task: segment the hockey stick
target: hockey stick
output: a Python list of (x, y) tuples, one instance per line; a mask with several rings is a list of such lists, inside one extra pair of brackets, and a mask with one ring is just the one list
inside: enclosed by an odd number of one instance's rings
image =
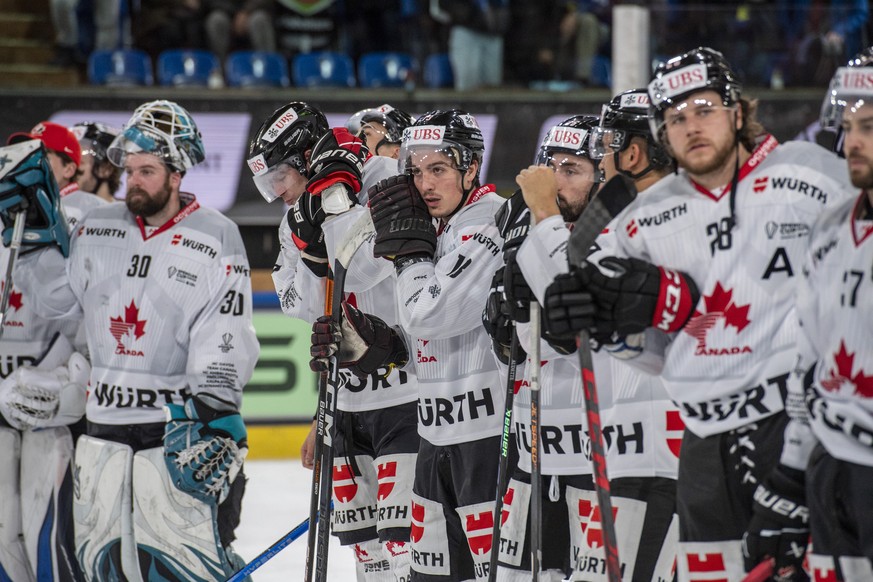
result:
[(517, 366), (516, 361), (518, 356), (519, 342), (513, 326), (513, 330), (510, 348), (509, 363), (506, 385), (504, 418), (497, 478), (497, 493), (492, 530), (492, 548), (490, 558), (488, 577), (489, 582), (495, 582), (500, 543), (500, 533), (502, 517), (503, 495), (508, 483), (509, 461), (508, 455), (511, 436), (511, 423), (514, 394), (514, 389)]
[(773, 576), (775, 561), (771, 558), (760, 563), (747, 573), (741, 582), (765, 582)]
[[(332, 416), (328, 419), (328, 408), (331, 403), (333, 393), (329, 385), (328, 372), (323, 372), (319, 375), (318, 398), (318, 407), (314, 453), (314, 461), (309, 515), (308, 522), (317, 524), (308, 530), (305, 574), (304, 581), (312, 582), (314, 570), (319, 511), (322, 494), (322, 488), (321, 484), (325, 477), (324, 473), (325, 441), (331, 447), (330, 426), (326, 423), (333, 420)], [(334, 281), (330, 271), (326, 280), (325, 293), (325, 315), (331, 316), (333, 311), (333, 297)]]
[(2, 296), (0, 296), (0, 337), (2, 337), (5, 327), (4, 325), (10, 298), (12, 283), (12, 276), (14, 268), (22, 242), (25, 223), (26, 209), (21, 209), (16, 211), (11, 240), (10, 245), (10, 254), (7, 265), (2, 292)]
[(542, 558), (542, 508), (541, 485), (541, 471), (539, 449), (540, 378), (541, 364), (541, 308), (535, 299), (530, 302), (530, 317), (531, 351), (529, 358), (531, 368), (530, 373), (530, 420), (531, 466), (530, 470), (531, 488), (530, 513), (531, 576), (532, 581), (537, 582), (540, 574)]
[(226, 582), (239, 582), (250, 575), (286, 547), (299, 538), (309, 529), (310, 520), (308, 517), (247, 564), (237, 571), (226, 580)]
[[(319, 520), (317, 546), (315, 554), (315, 582), (323, 582), (327, 580), (327, 574), (330, 528), (330, 502), (332, 494), (333, 466), (333, 447), (329, 431), (325, 431), (323, 438), (318, 516)], [(334, 307), (331, 314), (332, 321), (341, 329), (342, 317), (341, 305), (344, 295), (345, 281), (348, 267), (354, 255), (364, 242), (376, 234), (369, 211), (365, 213), (352, 224), (338, 248), (333, 268), (332, 303)], [(326, 406), (330, 406), (330, 425), (332, 426), (336, 411), (336, 388), (338, 384), (338, 361), (335, 355), (330, 361), (330, 380), (325, 383), (325, 402), (320, 401), (319, 417), (327, 413)]]
[[(588, 331), (583, 329), (577, 336), (577, 347), (582, 373), (582, 381), (594, 472), (594, 481), (600, 512), (606, 557), (607, 577), (610, 582), (620, 582), (622, 576), (611, 499), (610, 483), (608, 477), (598, 398)], [(619, 174), (610, 180), (597, 192), (575, 224), (568, 242), (568, 260), (571, 266), (579, 266), (584, 263), (591, 247), (599, 234), (619, 213), (635, 199), (637, 192), (631, 180)]]

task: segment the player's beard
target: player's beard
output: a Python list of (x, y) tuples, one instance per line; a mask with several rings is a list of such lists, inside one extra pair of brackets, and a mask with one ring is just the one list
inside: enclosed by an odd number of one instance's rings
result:
[(168, 172), (163, 187), (157, 191), (154, 195), (150, 195), (144, 190), (140, 188), (134, 187), (129, 188), (126, 197), (126, 204), (130, 212), (135, 215), (143, 218), (147, 218), (158, 214), (168, 203), (171, 195), (170, 176)]
[(738, 154), (737, 147), (733, 140), (718, 144), (710, 142), (713, 147), (713, 155), (708, 159), (698, 159), (692, 160), (684, 156), (682, 160), (677, 157), (680, 167), (684, 168), (690, 175), (704, 176), (718, 171), (724, 167), (728, 163), (733, 161), (733, 156)]
[(565, 223), (575, 223), (584, 210), (588, 203), (588, 194), (581, 200), (577, 200), (569, 201), (559, 195), (557, 198), (557, 203), (561, 216)]
[(860, 161), (864, 163), (864, 167), (858, 171), (855, 167), (850, 167), (850, 180), (854, 187), (866, 190), (873, 189), (873, 161), (870, 160), (861, 156), (855, 156), (850, 153), (849, 158), (852, 162)]

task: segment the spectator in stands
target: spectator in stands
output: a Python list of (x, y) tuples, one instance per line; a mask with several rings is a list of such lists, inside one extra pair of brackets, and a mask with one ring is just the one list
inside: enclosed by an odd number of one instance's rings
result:
[(78, 30), (75, 11), (78, 0), (51, 0), (50, 7), (50, 12), (55, 34), (55, 54), (50, 63), (55, 66), (71, 66), (75, 64), (79, 54), (77, 50)]
[(503, 76), (503, 35), (509, 28), (509, 0), (480, 0), (473, 2), (466, 0), (438, 0), (438, 9), (431, 13), (438, 20), (449, 24), (449, 54), (454, 74), (455, 90), (470, 90), (485, 86), (498, 86), (502, 84)]
[(188, 48), (203, 47), (202, 31), (203, 6), (201, 0), (150, 0), (141, 3), (138, 13), (132, 17), (134, 45), (148, 53), (154, 62), (163, 50), (174, 48)]
[(204, 0), (204, 8), (205, 18), (204, 23), (206, 47), (218, 56), (222, 63), (230, 50), (248, 48), (259, 51), (276, 52), (276, 33), (273, 23), (274, 9), (274, 0)]
[(577, 0), (566, 4), (566, 11), (561, 19), (558, 29), (558, 36), (560, 43), (557, 66), (563, 77), (572, 79), (584, 86), (591, 83), (594, 60), (601, 46), (608, 45), (611, 16), (611, 2), (607, 0)]
[(279, 2), (275, 3), (276, 13), (275, 24), (278, 49), (291, 59), (295, 54), (319, 51), (333, 50), (338, 47), (338, 24), (343, 18), (342, 10), (343, 2), (335, 0), (322, 0), (316, 4), (303, 2)]

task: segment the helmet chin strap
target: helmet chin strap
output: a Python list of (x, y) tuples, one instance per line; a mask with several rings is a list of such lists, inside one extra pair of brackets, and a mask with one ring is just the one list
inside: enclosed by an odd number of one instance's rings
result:
[(464, 177), (467, 170), (462, 170), (458, 169), (460, 174), (462, 195), (459, 203), (458, 204), (447, 217), (446, 221), (447, 220), (456, 214), (465, 204), (475, 187), (473, 184), (475, 183), (475, 179), (472, 184), (471, 182), (471, 187), (467, 189), (464, 188)]
[(735, 161), (733, 177), (731, 181), (731, 188), (729, 198), (729, 210), (730, 214), (728, 220), (728, 233), (730, 233), (737, 224), (735, 209), (736, 198), (738, 186), (739, 165), (740, 155), (740, 130), (736, 128), (736, 118), (737, 112), (735, 112), (734, 124), (735, 132), (735, 137), (734, 141), (735, 149)]

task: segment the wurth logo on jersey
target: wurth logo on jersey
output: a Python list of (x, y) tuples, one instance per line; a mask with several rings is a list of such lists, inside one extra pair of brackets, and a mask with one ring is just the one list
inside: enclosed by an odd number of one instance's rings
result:
[(873, 397), (873, 375), (867, 375), (862, 367), (855, 374), (854, 365), (856, 352), (849, 352), (846, 347), (845, 340), (841, 340), (839, 349), (833, 356), (834, 363), (828, 371), (828, 376), (821, 381), (822, 388), (829, 392), (839, 393), (843, 395), (856, 395), (868, 398)]
[(424, 526), (426, 510), (424, 506), (413, 501), (411, 503), (411, 524), (410, 539), (412, 543), (416, 543), (420, 541), (424, 533)]
[(204, 243), (185, 237), (181, 234), (174, 234), (170, 242), (171, 246), (179, 246), (193, 250), (204, 254), (211, 258), (215, 258), (217, 256), (217, 252), (210, 246)]
[(123, 229), (104, 227), (86, 227), (82, 226), (79, 231), (79, 235), (93, 236), (98, 237), (109, 237), (123, 239), (126, 237), (127, 232)]
[(232, 273), (237, 274), (241, 274), (247, 277), (250, 276), (250, 269), (244, 265), (228, 264), (226, 267), (226, 275), (228, 276)]
[(483, 245), (495, 256), (500, 252), (500, 247), (489, 237), (479, 232), (468, 235), (462, 235), (461, 240), (462, 243), (472, 240)]
[(135, 342), (145, 335), (145, 326), (148, 321), (139, 319), (139, 309), (132, 299), (131, 303), (125, 308), (122, 316), (116, 317), (110, 317), (109, 331), (117, 343), (116, 347), (115, 354), (120, 355), (143, 357), (144, 353), (140, 350), (128, 348), (125, 344), (129, 342)]
[(351, 466), (348, 464), (334, 465), (333, 472), (333, 481), (334, 495), (338, 502), (343, 503), (348, 503), (352, 501), (358, 491), (358, 486), (355, 480)]
[(397, 475), (397, 461), (392, 461), (377, 465), (377, 479), (378, 483), (377, 498), (379, 501), (383, 501), (389, 497), (395, 486)]
[[(604, 547), (602, 524), (602, 518), (599, 506), (588, 499), (580, 499), (578, 503), (578, 510), (579, 524), (583, 534), (583, 538), (589, 547), (594, 548)], [(618, 512), (618, 507), (612, 507), (613, 521), (616, 519)]]
[(104, 383), (100, 382), (92, 388), (91, 394), (96, 400), (99, 407), (130, 408), (161, 408), (164, 404), (177, 403), (183, 402), (191, 397), (191, 393), (187, 388), (175, 389), (167, 388), (159, 389), (135, 387)]
[(718, 356), (743, 354), (752, 352), (751, 347), (746, 344), (737, 345), (737, 335), (750, 324), (749, 315), (750, 305), (739, 305), (733, 301), (733, 289), (724, 289), (718, 281), (712, 293), (703, 297), (705, 311), (695, 311), (692, 317), (682, 330), (698, 340), (695, 356)]
[[(653, 216), (647, 217), (640, 217), (639, 222), (639, 227), (659, 226), (665, 224), (671, 220), (688, 213), (687, 206), (686, 204), (680, 204), (678, 206), (671, 208)], [(628, 228), (631, 227), (629, 223)]]
[(438, 361), (436, 357), (432, 355), (427, 355), (424, 353), (424, 349), (428, 344), (430, 340), (418, 339), (418, 346), (416, 356), (416, 361), (419, 363), (434, 363)]
[(759, 177), (754, 180), (753, 187), (753, 191), (756, 193), (760, 193), (766, 190), (769, 181), (769, 177), (765, 176), (763, 177)]
[(629, 238), (633, 238), (640, 231), (636, 223), (636, 220), (632, 218), (628, 224), (624, 227)]
[(788, 190), (795, 191), (803, 195), (819, 202), (823, 204), (827, 204), (828, 194), (816, 186), (807, 182), (794, 177), (773, 177), (770, 183), (772, 190)]
[(495, 413), (495, 407), (490, 388), (486, 388), (480, 391), (481, 396), (472, 390), (449, 399), (440, 397), (434, 398), (423, 397), (419, 398), (418, 406), (419, 420), (423, 426), (448, 426), (467, 421), (474, 421), (482, 417), (492, 417)]
[(679, 457), (685, 425), (682, 419), (681, 414), (678, 410), (665, 410), (666, 443), (669, 449), (677, 459)]

